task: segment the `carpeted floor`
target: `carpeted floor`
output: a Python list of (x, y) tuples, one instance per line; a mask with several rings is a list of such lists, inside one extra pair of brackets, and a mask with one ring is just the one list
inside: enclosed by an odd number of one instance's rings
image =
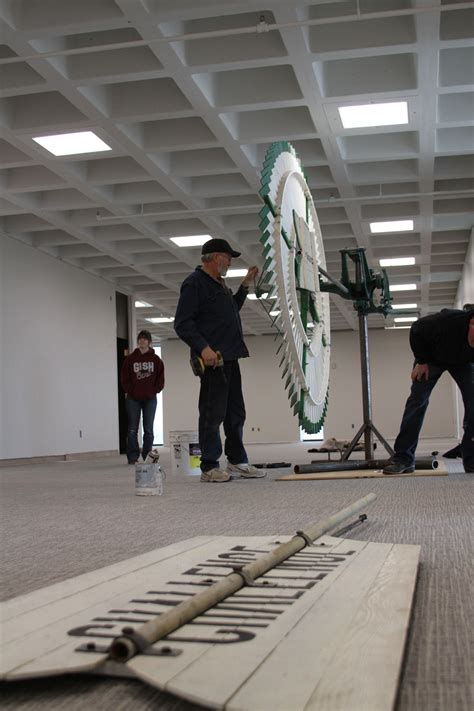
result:
[[(288, 470), (270, 470), (266, 480), (252, 481), (240, 479), (221, 486), (202, 485), (196, 477), (174, 476), (170, 471), (169, 452), (163, 449), (162, 464), (167, 473), (164, 497), (135, 497), (133, 467), (127, 467), (124, 457), (0, 468), (3, 489), (1, 509), (2, 565), (2, 599), (13, 597), (195, 535), (223, 534), (260, 535), (292, 532), (326, 516), (372, 491), (379, 497), (367, 511), (369, 521), (354, 530), (351, 537), (362, 540), (421, 544), (422, 550), (415, 604), (396, 711), (472, 711), (474, 705), (472, 680), (474, 665), (472, 657), (473, 625), (472, 563), (474, 547), (472, 522), (474, 477), (463, 473), (460, 460), (446, 460), (450, 476), (395, 479), (288, 482), (274, 482), (276, 477)], [(134, 681), (74, 676), (2, 685), (4, 709), (102, 709), (161, 709), (183, 711), (199, 708)], [(254, 461), (286, 461), (306, 464), (315, 456), (307, 453), (308, 445), (251, 446), (248, 451)], [(418, 454), (429, 454), (434, 445), (428, 441)], [(455, 443), (435, 443), (442, 452)]]

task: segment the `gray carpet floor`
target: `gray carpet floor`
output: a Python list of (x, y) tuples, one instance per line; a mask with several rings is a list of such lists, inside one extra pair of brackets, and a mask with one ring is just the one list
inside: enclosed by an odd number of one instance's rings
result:
[[(169, 452), (163, 449), (162, 466), (168, 474), (163, 497), (135, 497), (133, 467), (127, 467), (124, 457), (6, 467), (0, 469), (2, 488), (0, 533), (2, 540), (2, 599), (10, 598), (196, 535), (251, 535), (291, 533), (342, 508), (373, 490), (379, 498), (367, 509), (368, 521), (348, 535), (356, 539), (383, 542), (421, 544), (421, 564), (396, 711), (472, 711), (473, 705), (473, 528), (472, 524), (474, 477), (463, 472), (460, 460), (446, 460), (450, 476), (325, 481), (275, 482), (276, 477), (291, 470), (270, 470), (267, 479), (255, 481), (239, 479), (219, 487), (200, 483), (197, 477), (174, 476), (170, 469)], [(102, 709), (158, 709), (185, 711), (200, 708), (135, 681), (76, 676), (2, 684), (2, 707), (9, 709)], [(284, 461), (303, 464), (315, 457), (306, 451), (311, 443), (273, 446), (255, 445), (248, 448), (253, 461)], [(419, 450), (420, 455), (454, 446), (453, 440), (440, 443), (423, 443)]]

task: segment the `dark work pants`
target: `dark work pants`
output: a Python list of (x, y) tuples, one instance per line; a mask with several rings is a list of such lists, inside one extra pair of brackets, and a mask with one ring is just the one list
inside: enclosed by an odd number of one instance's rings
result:
[(474, 364), (469, 364), (443, 367), (429, 364), (429, 379), (413, 382), (410, 395), (406, 403), (399, 433), (394, 445), (395, 455), (394, 459), (410, 466), (414, 463), (416, 447), (431, 393), (444, 371), (448, 371), (457, 384), (461, 392), (465, 409), (464, 420), (465, 429), (461, 444), (464, 467), (474, 470)]
[(153, 430), (154, 420), (157, 404), (156, 396), (152, 399), (139, 401), (127, 397), (126, 401), (126, 405), (128, 421), (127, 444), (127, 456), (128, 462), (133, 462), (137, 461), (140, 455), (140, 451), (138, 441), (138, 433), (141, 413), (143, 416), (143, 439), (142, 456), (144, 461), (152, 448), (154, 435)]
[(222, 445), (219, 426), (223, 423), (225, 436), (225, 453), (229, 461), (233, 464), (239, 464), (249, 462), (243, 443), (243, 428), (246, 416), (245, 407), (243, 397), (240, 370), (238, 360), (225, 362), (223, 367), (210, 368), (206, 367), (202, 378), (199, 399), (199, 442), (201, 450), (201, 470), (206, 471), (219, 466), (219, 460), (222, 454)]

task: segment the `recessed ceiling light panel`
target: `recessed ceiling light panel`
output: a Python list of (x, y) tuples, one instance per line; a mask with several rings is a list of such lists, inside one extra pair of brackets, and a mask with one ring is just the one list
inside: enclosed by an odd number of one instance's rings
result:
[(194, 235), (190, 236), (175, 237), (171, 238), (170, 237), (170, 241), (180, 247), (190, 247), (201, 246), (209, 240), (211, 239), (211, 235)]
[(243, 277), (246, 276), (248, 270), (246, 269), (229, 269), (227, 272), (226, 277), (229, 278)]
[(400, 266), (406, 266), (415, 264), (415, 257), (405, 257), (403, 258), (393, 258), (379, 259), (379, 263), (381, 267)]
[(413, 220), (401, 220), (397, 221), (370, 222), (370, 230), (372, 234), (392, 232), (404, 232), (413, 231), (414, 227), (414, 223)]
[(33, 140), (55, 156), (60, 156), (91, 153), (112, 150), (111, 147), (91, 131), (81, 131), (83, 132), (66, 133), (57, 135), (53, 135), (34, 137)]
[(146, 318), (146, 320), (152, 323), (158, 324), (159, 323), (170, 323), (174, 321), (174, 317), (152, 317), (150, 318)]
[(416, 284), (399, 284), (397, 285), (390, 285), (390, 290), (391, 292), (404, 291), (410, 291), (418, 289)]
[(338, 108), (342, 124), (344, 129), (408, 124), (408, 107), (407, 102), (392, 102), (388, 103), (373, 103), (361, 105), (341, 107)]

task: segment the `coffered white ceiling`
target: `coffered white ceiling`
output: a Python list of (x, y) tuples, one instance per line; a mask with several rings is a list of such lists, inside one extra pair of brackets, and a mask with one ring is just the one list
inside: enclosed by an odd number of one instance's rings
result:
[[(233, 267), (263, 264), (259, 240), (260, 170), (267, 146), (274, 140), (290, 140), (302, 160), (320, 220), (329, 272), (340, 277), (340, 248), (365, 247), (370, 266), (377, 268), (381, 257), (415, 256), (416, 266), (389, 268), (391, 284), (416, 283), (416, 291), (397, 294), (397, 303), (418, 303), (422, 315), (454, 303), (474, 219), (474, 3), (445, 0), (271, 0), (261, 3), (243, 0), (0, 0), (2, 44), (0, 51), (0, 186), (0, 230), (42, 251), (115, 284), (117, 288), (153, 305), (140, 311), (138, 325), (149, 327), (157, 338), (173, 336), (172, 324), (152, 325), (146, 317), (173, 316), (181, 281), (198, 264), (200, 250), (176, 248), (169, 237), (198, 234), (227, 238), (242, 254)], [(408, 125), (344, 130), (336, 108), (365, 102), (408, 101)], [(35, 136), (92, 129), (113, 150), (95, 154), (55, 157), (33, 141)], [(259, 301), (247, 302), (242, 312), (246, 334), (271, 333), (271, 323)], [(357, 327), (351, 303), (331, 296), (332, 328), (344, 329)], [(370, 220), (414, 219), (413, 232), (370, 235)], [(371, 317), (371, 326), (383, 326), (382, 317)]]

